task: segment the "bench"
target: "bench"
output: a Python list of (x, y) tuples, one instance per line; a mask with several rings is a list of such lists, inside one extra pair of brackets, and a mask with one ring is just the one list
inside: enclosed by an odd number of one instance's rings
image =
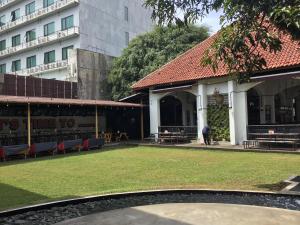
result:
[(171, 144), (174, 142), (178, 143), (180, 142), (184, 142), (188, 140), (188, 137), (182, 133), (180, 132), (163, 132), (165, 133), (160, 133), (158, 138), (158, 142), (160, 143), (167, 142), (171, 142)]
[(83, 147), (82, 143), (83, 143), (82, 139), (78, 139), (74, 140), (70, 140), (64, 141), (58, 144), (58, 152), (64, 153), (65, 154), (67, 150), (71, 150), (72, 152), (72, 150), (80, 152)]
[(33, 156), (34, 155), (36, 157), (38, 153), (42, 153), (47, 152), (52, 154), (53, 156), (57, 149), (57, 143), (55, 142), (45, 142), (43, 143), (36, 143), (30, 146), (29, 155)]
[(4, 161), (10, 156), (14, 156), (23, 155), (25, 159), (26, 159), (29, 152), (29, 146), (27, 144), (24, 144), (20, 145), (4, 146), (0, 147), (0, 158)]
[(104, 139), (100, 138), (96, 139), (98, 138), (91, 138), (89, 139), (85, 139), (83, 142), (83, 150), (88, 151), (90, 149), (95, 149), (102, 148), (102, 146), (103, 146), (105, 142)]
[(282, 140), (278, 140), (266, 139), (264, 140), (258, 140), (258, 143), (261, 144), (268, 144), (269, 149), (271, 148), (271, 144), (290, 144), (292, 145), (294, 150), (296, 150), (297, 146), (298, 148), (299, 140), (288, 140), (290, 139)]
[(245, 140), (247, 141), (243, 141), (243, 145), (244, 149), (248, 149), (252, 147), (256, 147), (258, 145), (258, 141), (256, 140)]

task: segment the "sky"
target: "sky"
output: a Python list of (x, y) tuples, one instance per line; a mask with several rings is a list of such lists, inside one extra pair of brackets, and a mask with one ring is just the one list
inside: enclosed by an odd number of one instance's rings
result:
[[(219, 23), (219, 18), (221, 14), (221, 12), (216, 12), (212, 11), (210, 14), (205, 17), (200, 21), (197, 22), (198, 25), (205, 25), (209, 27), (210, 29), (211, 34), (216, 33), (221, 27)], [(180, 17), (183, 17), (183, 13), (181, 11), (179, 14)]]
[(216, 33), (221, 27), (219, 23), (219, 18), (221, 14), (222, 13), (216, 12), (211, 12), (207, 17), (203, 18), (203, 20), (198, 22), (197, 24), (201, 25), (205, 25), (209, 27), (211, 32), (212, 33)]

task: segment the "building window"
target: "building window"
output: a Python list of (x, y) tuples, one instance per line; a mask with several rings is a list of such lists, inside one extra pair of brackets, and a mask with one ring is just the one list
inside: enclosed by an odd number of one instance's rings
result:
[(65, 30), (70, 28), (74, 26), (73, 17), (73, 15), (69, 16), (64, 18), (62, 18), (61, 23), (61, 30)]
[(6, 73), (6, 64), (1, 64), (0, 67), (0, 74)]
[(28, 15), (29, 15), (35, 12), (35, 2), (32, 2), (28, 4), (25, 6), (25, 14)]
[(5, 15), (1, 16), (0, 17), (0, 27), (4, 25), (5, 25), (6, 21), (5, 17), (6, 19)]
[(128, 46), (129, 44), (129, 32), (125, 32), (125, 45)]
[(125, 6), (124, 9), (124, 17), (125, 21), (129, 21), (129, 10), (127, 6)]
[(62, 60), (67, 60), (69, 57), (68, 53), (69, 51), (70, 50), (74, 48), (73, 44), (72, 46), (67, 46), (69, 47), (62, 48)]
[(13, 36), (12, 39), (12, 47), (14, 47), (20, 45), (21, 41), (21, 36), (19, 35), (15, 35), (17, 36)]
[(46, 52), (44, 55), (44, 64), (47, 64), (55, 62), (55, 51), (53, 50), (54, 51)]
[(48, 36), (54, 33), (55, 31), (55, 24), (56, 23), (52, 22), (51, 23), (44, 25), (44, 36)]
[(0, 51), (2, 51), (6, 49), (6, 40), (2, 40), (1, 42), (0, 40)]
[(26, 33), (26, 42), (30, 42), (36, 39), (36, 33), (35, 28), (34, 30), (28, 31)]
[(35, 67), (36, 65), (36, 56), (30, 56), (32, 57), (27, 57), (26, 63), (26, 67), (29, 68)]
[(21, 60), (17, 60), (12, 62), (12, 66), (11, 71), (14, 72), (21, 70)]
[(43, 2), (43, 6), (44, 8), (49, 7), (49, 6), (54, 4), (54, 0), (44, 0)]
[(20, 18), (20, 9), (17, 9), (11, 12), (11, 21), (14, 21)]

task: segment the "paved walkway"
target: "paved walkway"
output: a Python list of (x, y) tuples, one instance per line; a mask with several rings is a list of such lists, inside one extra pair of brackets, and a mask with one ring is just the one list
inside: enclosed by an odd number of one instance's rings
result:
[(300, 225), (300, 211), (295, 211), (272, 208), (269, 208), (250, 206), (216, 204), (165, 204), (163, 205), (153, 205), (115, 210), (97, 214), (95, 214), (59, 223), (56, 225), (282, 225)]

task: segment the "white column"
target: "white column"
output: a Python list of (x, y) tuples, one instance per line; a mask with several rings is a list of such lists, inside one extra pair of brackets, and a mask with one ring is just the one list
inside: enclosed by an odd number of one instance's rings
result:
[(150, 133), (153, 134), (158, 134), (158, 128), (160, 125), (160, 95), (156, 94), (153, 94), (151, 90), (150, 89), (149, 98), (149, 102), (150, 120)]
[(229, 110), (230, 130), (230, 134), (231, 144), (233, 145), (242, 144), (242, 141), (247, 140), (247, 130), (248, 120), (247, 99), (247, 93), (246, 89), (241, 88), (239, 90), (238, 86), (235, 81), (228, 81), (228, 85), (229, 105)]
[(200, 141), (200, 143), (204, 143), (203, 137), (202, 134), (202, 130), (207, 124), (207, 89), (205, 84), (200, 84), (198, 85), (197, 100), (197, 121), (198, 137), (198, 141)]

